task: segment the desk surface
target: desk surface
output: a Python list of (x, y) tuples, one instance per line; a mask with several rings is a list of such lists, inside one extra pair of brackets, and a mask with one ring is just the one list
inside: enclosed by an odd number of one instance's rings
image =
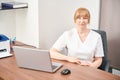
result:
[[(4, 78), (4, 80), (120, 80), (120, 77), (107, 72), (101, 70), (88, 67), (85, 67), (75, 64), (64, 61), (61, 61), (55, 60), (56, 62), (60, 62), (64, 64), (64, 66), (60, 68), (57, 72), (53, 73), (49, 73), (40, 71), (32, 70), (28, 69), (20, 68), (17, 66), (16, 61), (14, 56), (11, 57), (0, 59), (0, 77)], [(62, 69), (65, 69), (63, 68), (67, 68), (71, 70), (71, 74), (69, 75), (61, 75), (60, 73)]]

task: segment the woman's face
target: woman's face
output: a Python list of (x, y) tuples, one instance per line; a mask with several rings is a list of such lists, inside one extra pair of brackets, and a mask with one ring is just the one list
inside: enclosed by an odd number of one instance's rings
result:
[(78, 28), (86, 28), (88, 23), (88, 18), (82, 17), (78, 18), (77, 18), (75, 23)]

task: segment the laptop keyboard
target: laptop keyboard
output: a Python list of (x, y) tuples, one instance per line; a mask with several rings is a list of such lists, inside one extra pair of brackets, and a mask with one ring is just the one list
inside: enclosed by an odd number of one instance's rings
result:
[(52, 65), (52, 68), (53, 70), (58, 67), (56, 65)]

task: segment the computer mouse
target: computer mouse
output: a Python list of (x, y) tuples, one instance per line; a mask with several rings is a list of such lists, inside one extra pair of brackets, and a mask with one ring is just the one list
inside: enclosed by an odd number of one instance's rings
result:
[(66, 75), (71, 73), (72, 72), (68, 69), (63, 69), (61, 72), (62, 75)]

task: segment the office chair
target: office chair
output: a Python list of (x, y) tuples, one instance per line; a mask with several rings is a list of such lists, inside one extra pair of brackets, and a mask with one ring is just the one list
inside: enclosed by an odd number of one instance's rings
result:
[(107, 45), (107, 36), (105, 31), (99, 30), (92, 30), (100, 34), (101, 36), (103, 45), (104, 55), (102, 63), (99, 68), (100, 69), (108, 72), (110, 68), (110, 61), (108, 59), (107, 52), (108, 54)]

